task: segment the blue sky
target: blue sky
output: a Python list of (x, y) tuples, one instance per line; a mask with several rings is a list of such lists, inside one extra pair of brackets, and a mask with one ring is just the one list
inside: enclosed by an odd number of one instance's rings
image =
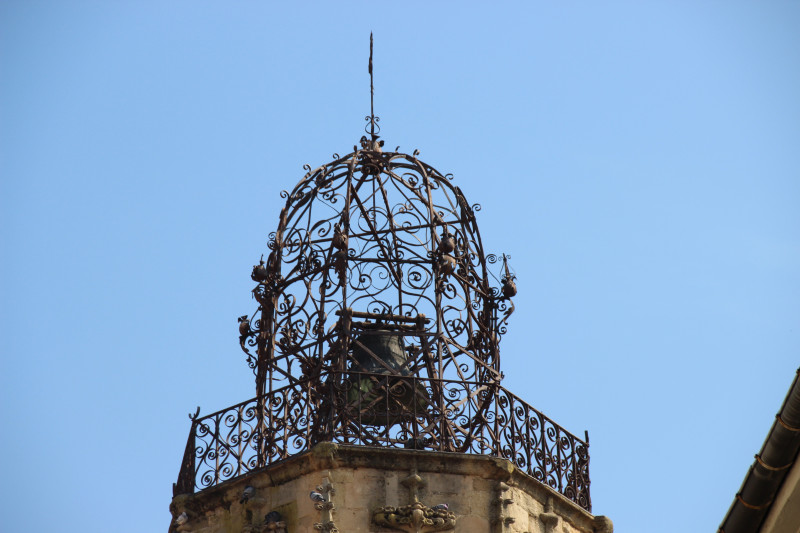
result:
[(200, 405), (205, 414), (253, 396), (255, 384), (238, 346), (236, 317), (252, 310), (250, 273), (277, 223), (281, 192), (303, 177), (302, 164), (321, 165), (358, 142), (369, 107), (367, 64), (369, 31), (375, 31), (375, 100), (387, 145), (412, 151), (444, 173), (451, 172), (469, 200), (483, 204), (478, 218), (486, 250), (509, 253), (518, 278), (517, 308), (501, 346), (505, 386), (578, 435), (590, 430), (593, 511), (613, 518), (617, 531), (673, 532), (676, 508), (687, 531), (717, 528), (771, 424), (798, 366), (800, 347), (800, 36), (800, 5), (794, 2), (666, 2), (372, 3), (160, 2), (6, 2), (0, 3), (0, 365), (5, 524), (10, 532), (26, 528), (132, 532), (166, 529), (171, 494), (189, 427), (188, 413)]

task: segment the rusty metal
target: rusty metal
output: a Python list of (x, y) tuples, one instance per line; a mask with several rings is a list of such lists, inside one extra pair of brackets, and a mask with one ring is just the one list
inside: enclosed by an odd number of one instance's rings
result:
[[(200, 490), (307, 450), (318, 442), (485, 454), (507, 458), (524, 471), (590, 510), (587, 442), (572, 435), (501, 386), (499, 341), (505, 332), (517, 287), (506, 256), (498, 257), (484, 251), (475, 216), (481, 206), (470, 204), (448, 176), (419, 160), (418, 154), (377, 151), (367, 139), (351, 153), (307, 173), (293, 191), (281, 193), (286, 200), (276, 231), (270, 235), (268, 257), (253, 268), (255, 312), (239, 318), (240, 343), (256, 376), (256, 398), (197, 420), (193, 428), (196, 445), (195, 488)], [(404, 357), (385, 362), (365, 360), (363, 335), (401, 336)]]
[[(488, 454), (507, 458), (520, 468), (590, 510), (587, 442), (583, 442), (501, 387), (499, 342), (506, 330), (517, 288), (507, 257), (485, 253), (475, 217), (481, 205), (469, 203), (452, 179), (419, 159), (419, 152), (384, 151), (372, 102), (372, 56), (370, 52), (371, 114), (366, 117), (365, 135), (351, 152), (315, 169), (305, 166), (306, 174), (292, 190), (280, 193), (286, 200), (275, 231), (269, 235), (269, 253), (252, 270), (257, 310), (239, 318), (239, 342), (256, 377), (256, 398), (193, 421), (191, 438), (196, 448), (191, 465), (185, 458), (180, 483), (191, 476), (197, 489), (203, 489), (309, 449), (319, 442)], [(387, 360), (372, 351), (369, 335), (399, 338), (381, 341), (395, 352)]]
[[(311, 380), (299, 381), (196, 420), (191, 435), (195, 444), (195, 468), (190, 473), (197, 491), (205, 489), (305, 451), (318, 442), (320, 415), (333, 416), (325, 440), (347, 445), (415, 449), (433, 451), (459, 451), (507, 458), (523, 471), (556, 490), (586, 509), (591, 510), (588, 443), (565, 430), (543, 414), (500, 386), (490, 386), (485, 383), (453, 380), (433, 380), (412, 376), (395, 379), (394, 388), (402, 387), (416, 394), (440, 395), (441, 409), (430, 408), (418, 409), (419, 403), (407, 404), (394, 400), (402, 395), (402, 389), (383, 395), (377, 404), (349, 394), (354, 377), (351, 373), (335, 375), (336, 386), (325, 388), (324, 395), (315, 389), (319, 385)], [(396, 410), (396, 423), (390, 427), (365, 424), (361, 420), (377, 413), (391, 413)], [(491, 408), (482, 409), (478, 396), (492, 397)], [(487, 424), (475, 424), (475, 414), (482, 411)], [(322, 414), (318, 406), (326, 403), (331, 407)], [(261, 421), (256, 415), (263, 408)], [(269, 428), (263, 434), (258, 428)]]
[[(256, 375), (257, 394), (264, 395), (292, 383), (311, 381), (319, 392), (339, 385), (335, 380), (346, 371), (362, 371), (352, 353), (356, 338), (378, 325), (402, 337), (407, 351), (408, 367), (423, 379), (485, 383), (487, 387), (498, 385), (501, 379), (498, 344), (513, 306), (510, 300), (512, 277), (505, 263), (502, 288), (492, 286), (489, 269), (499, 258), (484, 251), (474, 214), (481, 207), (469, 203), (451, 179), (418, 159), (417, 154), (377, 151), (366, 139), (362, 148), (307, 173), (293, 191), (281, 193), (288, 200), (281, 213), (277, 231), (270, 235), (268, 259), (254, 267), (252, 278), (258, 282), (252, 294), (260, 305), (254, 314), (240, 318), (240, 342)], [(471, 427), (487, 424), (482, 414), (492, 402), (491, 395), (476, 395), (476, 412)], [(316, 440), (325, 440), (331, 431), (321, 425)], [(441, 410), (443, 402), (435, 391), (430, 400)], [(319, 412), (329, 409), (321, 395), (317, 406)], [(448, 450), (460, 451), (451, 439)], [(455, 428), (442, 428), (452, 434)]]
[(193, 493), (195, 485), (196, 460), (197, 456), (196, 451), (196, 443), (195, 439), (197, 427), (197, 419), (199, 415), (200, 408), (198, 407), (194, 415), (189, 415), (192, 422), (191, 428), (185, 449), (177, 482), (173, 484), (173, 496), (180, 494)]

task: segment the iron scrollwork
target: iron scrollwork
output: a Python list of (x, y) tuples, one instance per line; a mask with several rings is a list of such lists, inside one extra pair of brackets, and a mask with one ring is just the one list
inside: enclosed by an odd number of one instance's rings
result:
[[(558, 491), (590, 511), (588, 443), (571, 434), (543, 414), (500, 386), (490, 393), (482, 383), (408, 377), (393, 383), (388, 380), (372, 389), (373, 395), (353, 395), (351, 386), (359, 374), (352, 373), (328, 375), (328, 381), (337, 385), (326, 389), (328, 403), (334, 407), (324, 414), (332, 417), (329, 440), (341, 444), (438, 451), (460, 450), (466, 453), (492, 455), (508, 459), (523, 471)], [(194, 453), (194, 471), (189, 474), (195, 481), (195, 490), (202, 490), (310, 449), (316, 442), (312, 423), (322, 402), (318, 395), (312, 393), (309, 380), (281, 388), (218, 412), (196, 419), (193, 425)], [(406, 391), (426, 400), (438, 392), (444, 400), (442, 407), (420, 401), (407, 403)], [(364, 423), (386, 416), (392, 417), (392, 425)], [(480, 406), (488, 398), (493, 398), (489, 410)], [(484, 423), (476, 424), (474, 419), (481, 412)], [(259, 422), (256, 413), (260, 410), (263, 417)]]
[(412, 155), (382, 151), (381, 144), (365, 138), (355, 151), (307, 173), (294, 189), (281, 194), (288, 200), (281, 212), (277, 230), (270, 236), (268, 260), (254, 266), (252, 277), (258, 284), (252, 292), (260, 305), (254, 314), (240, 318), (240, 342), (257, 377), (257, 393), (303, 379), (320, 379), (324, 374), (347, 366), (353, 340), (341, 322), (341, 313), (348, 309), (371, 314), (373, 323), (383, 315), (432, 318), (424, 330), (406, 334), (422, 375), (434, 379), (486, 380), (494, 383), (500, 380), (498, 343), (511, 309), (507, 265), (502, 288), (492, 287), (485, 254), (474, 215), (479, 206), (471, 206), (450, 179)]
[(526, 472), (589, 510), (588, 445), (501, 387), (499, 341), (506, 331), (518, 287), (507, 258), (485, 253), (475, 217), (481, 206), (469, 203), (451, 179), (412, 154), (384, 151), (371, 121), (369, 134), (353, 152), (315, 169), (306, 166), (306, 174), (292, 190), (281, 193), (286, 200), (275, 231), (269, 235), (269, 253), (253, 269), (255, 312), (239, 317), (239, 341), (256, 378), (256, 398), (192, 421), (193, 459), (184, 461), (184, 477), (193, 477), (197, 489), (207, 488), (309, 449), (319, 442), (485, 454), (505, 457)]

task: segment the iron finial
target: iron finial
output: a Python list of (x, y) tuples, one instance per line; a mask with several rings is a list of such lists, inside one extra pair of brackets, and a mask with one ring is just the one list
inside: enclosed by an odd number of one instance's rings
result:
[(503, 253), (503, 258), (504, 274), (501, 280), (502, 284), (502, 293), (504, 299), (509, 299), (517, 294), (517, 288), (515, 282), (516, 277), (510, 270), (508, 263), (509, 256)]
[(370, 53), (369, 57), (368, 70), (370, 77), (370, 115), (366, 117), (368, 124), (368, 128), (366, 131), (370, 134), (372, 143), (373, 146), (377, 144), (376, 141), (379, 137), (380, 128), (377, 123), (381, 120), (374, 113), (374, 94), (373, 71), (373, 34), (371, 31), (370, 36)]

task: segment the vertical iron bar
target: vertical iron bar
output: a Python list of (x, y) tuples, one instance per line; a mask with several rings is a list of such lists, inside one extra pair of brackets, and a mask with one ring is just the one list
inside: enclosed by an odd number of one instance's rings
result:
[(237, 465), (237, 469), (234, 476), (239, 475), (243, 473), (243, 468), (244, 450), (245, 448), (242, 436), (243, 420), (242, 411), (247, 404), (245, 404), (239, 408), (237, 414), (238, 418), (236, 428), (238, 435)]
[(370, 132), (372, 141), (376, 141), (375, 128), (374, 103), (373, 69), (373, 35), (371, 31), (370, 38), (370, 47), (369, 66), (368, 68), (370, 76)]
[(544, 417), (541, 413), (537, 413), (537, 417), (539, 418), (540, 434), (539, 446), (541, 447), (542, 451), (542, 462), (543, 482), (547, 485), (548, 466), (547, 468), (548, 463), (549, 453), (547, 449), (546, 438), (546, 434), (545, 425), (546, 421)]
[(215, 429), (214, 433), (215, 453), (215, 484), (219, 483), (221, 482), (220, 475), (220, 459), (221, 451), (223, 448), (220, 438), (220, 425), (223, 418), (224, 413), (221, 413), (215, 417)]

